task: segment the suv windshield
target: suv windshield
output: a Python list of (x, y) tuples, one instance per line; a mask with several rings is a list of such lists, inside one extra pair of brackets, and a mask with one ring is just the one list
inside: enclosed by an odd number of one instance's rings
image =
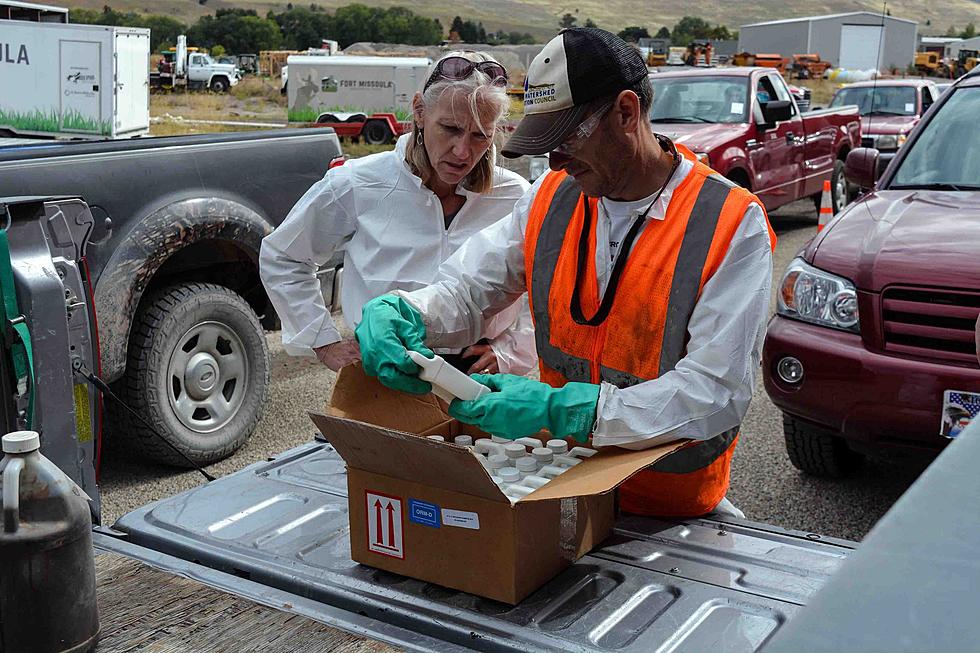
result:
[(836, 93), (830, 105), (832, 107), (848, 105), (857, 105), (861, 116), (874, 115), (892, 115), (915, 116), (917, 111), (916, 96), (916, 88), (908, 86), (879, 86), (877, 87), (845, 87)]
[(889, 188), (927, 188), (953, 190), (980, 190), (980, 130), (976, 129), (976, 120), (980, 113), (980, 87), (966, 87), (950, 91), (951, 96), (908, 147), (906, 155), (890, 184)]
[(749, 106), (747, 99), (747, 83), (745, 77), (659, 77), (655, 75), (651, 77), (654, 93), (650, 116), (651, 122), (668, 123), (743, 123), (748, 121), (746, 117)]

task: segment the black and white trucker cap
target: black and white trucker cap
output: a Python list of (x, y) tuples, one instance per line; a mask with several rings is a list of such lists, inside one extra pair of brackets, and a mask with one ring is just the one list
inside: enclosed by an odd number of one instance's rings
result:
[(524, 116), (502, 150), (503, 155), (510, 158), (531, 154), (544, 154), (556, 148), (583, 121), (588, 104), (596, 99), (613, 95), (631, 87), (649, 74), (645, 62), (638, 50), (610, 32), (596, 28), (567, 28), (549, 42), (530, 64), (524, 86)]

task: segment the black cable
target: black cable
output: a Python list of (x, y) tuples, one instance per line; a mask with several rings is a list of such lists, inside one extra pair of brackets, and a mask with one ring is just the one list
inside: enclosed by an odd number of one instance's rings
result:
[(114, 400), (149, 429), (152, 434), (156, 436), (206, 478), (209, 483), (216, 479), (203, 469), (158, 432), (143, 416), (131, 408), (111, 390), (103, 380), (87, 369), (83, 364), (73, 366), (74, 372), (80, 375), (101, 392)]

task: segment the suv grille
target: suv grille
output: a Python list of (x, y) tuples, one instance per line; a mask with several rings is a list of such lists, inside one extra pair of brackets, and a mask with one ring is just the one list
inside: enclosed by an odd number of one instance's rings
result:
[(884, 349), (888, 352), (942, 361), (955, 361), (969, 364), (973, 367), (978, 367), (975, 345), (975, 329), (980, 310), (980, 293), (906, 288), (892, 288), (884, 291), (882, 301), (882, 320), (884, 332)]

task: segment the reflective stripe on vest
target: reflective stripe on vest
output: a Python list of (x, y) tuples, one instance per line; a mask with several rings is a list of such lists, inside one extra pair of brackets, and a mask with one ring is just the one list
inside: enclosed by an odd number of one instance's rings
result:
[[(673, 272), (663, 333), (659, 364), (659, 376), (673, 369), (686, 353), (687, 327), (700, 293), (702, 275), (723, 207), (734, 184), (715, 174), (706, 177), (691, 210)], [(560, 349), (551, 343), (549, 299), (559, 257), (566, 237), (576, 238), (578, 234), (566, 234), (574, 213), (583, 196), (573, 177), (567, 175), (555, 189), (536, 240), (532, 268), (530, 293), (534, 319), (536, 345), (541, 362), (569, 381), (591, 382), (591, 361)], [(725, 452), (739, 433), (737, 427), (710, 439), (681, 449), (650, 467), (654, 471), (673, 473), (689, 473), (706, 467)], [(650, 380), (600, 364), (600, 379), (621, 389)], [(629, 251), (620, 254), (628, 257)]]
[(535, 331), (535, 340), (539, 359), (571, 382), (590, 382), (590, 364), (588, 360), (571, 355), (553, 346), (550, 341), (550, 318), (548, 310), (548, 300), (559, 254), (562, 248), (566, 232), (574, 211), (581, 197), (581, 191), (573, 177), (567, 176), (561, 183), (553, 196), (536, 244), (531, 280), (532, 284), (531, 293)]

